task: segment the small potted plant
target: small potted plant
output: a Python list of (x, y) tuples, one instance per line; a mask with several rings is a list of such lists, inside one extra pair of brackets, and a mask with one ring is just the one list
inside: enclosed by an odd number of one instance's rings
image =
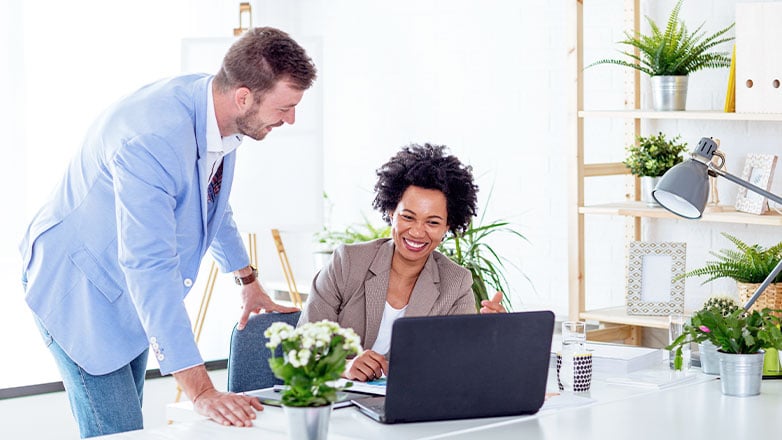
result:
[[(717, 260), (707, 261), (705, 266), (684, 273), (681, 277), (706, 276), (706, 280), (701, 283), (704, 284), (719, 278), (730, 278), (736, 281), (741, 302), (745, 303), (759, 286), (772, 271), (782, 257), (782, 242), (766, 248), (757, 244), (750, 245), (727, 233), (721, 234), (735, 245), (735, 249), (723, 249), (718, 252), (710, 252)], [(782, 273), (766, 289), (753, 305), (753, 309), (758, 310), (765, 308), (782, 308)]]
[(717, 346), (720, 365), (720, 380), (723, 394), (742, 397), (760, 394), (765, 349), (774, 349), (778, 350), (782, 348), (782, 332), (780, 328), (782, 321), (775, 313), (782, 311), (769, 309), (746, 311), (742, 308), (737, 309), (725, 316), (721, 308), (715, 306), (703, 309), (694, 313), (689, 324), (684, 324), (684, 332), (665, 348), (675, 351), (674, 368), (681, 369), (683, 361), (682, 356), (682, 347), (687, 344), (708, 341)]
[(627, 156), (623, 163), (629, 168), (631, 173), (641, 178), (641, 199), (650, 207), (659, 206), (651, 195), (661, 176), (672, 167), (683, 160), (682, 153), (687, 150), (687, 143), (679, 143), (680, 135), (670, 140), (660, 131), (657, 135), (645, 136), (637, 136), (637, 143), (626, 147)]
[[(272, 354), (269, 364), (276, 377), (282, 379), (285, 386), (281, 393), (281, 402), (289, 421), (289, 439), (294, 440), (305, 440), (326, 439), (331, 411), (338, 392), (344, 388), (336, 384), (345, 370), (347, 357), (362, 353), (359, 336), (351, 329), (342, 328), (334, 322), (324, 320), (319, 322), (307, 323), (295, 328), (283, 322), (275, 322), (263, 333), (269, 340), (267, 346)], [(282, 356), (276, 356), (277, 346), (281, 346)], [(352, 384), (348, 382), (344, 387), (348, 387)]]
[[(719, 374), (719, 359), (717, 353), (717, 347), (708, 339), (698, 343), (700, 357), (701, 369), (704, 374)], [(704, 303), (702, 310), (714, 309), (720, 312), (723, 316), (727, 316), (741, 308), (734, 298), (719, 295), (711, 297)]]
[(733, 40), (735, 38), (723, 36), (734, 27), (734, 23), (710, 35), (702, 31), (703, 23), (691, 32), (678, 17), (683, 0), (679, 0), (671, 12), (664, 31), (650, 18), (646, 17), (651, 29), (650, 36), (637, 33), (625, 32), (625, 39), (619, 42), (639, 51), (639, 56), (632, 51), (621, 52), (630, 59), (602, 59), (593, 63), (589, 67), (599, 64), (614, 64), (632, 68), (647, 74), (651, 77), (653, 108), (658, 111), (675, 110), (685, 110), (688, 75), (701, 69), (729, 67), (731, 59), (727, 52), (711, 52), (710, 50), (719, 44)]

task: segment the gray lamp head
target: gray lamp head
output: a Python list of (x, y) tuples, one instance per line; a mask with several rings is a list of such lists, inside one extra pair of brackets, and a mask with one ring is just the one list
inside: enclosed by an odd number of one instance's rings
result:
[(691, 219), (697, 219), (701, 217), (709, 196), (708, 165), (718, 148), (717, 142), (709, 138), (702, 138), (692, 153), (692, 158), (674, 166), (664, 174), (652, 193), (653, 198), (666, 209), (679, 216)]

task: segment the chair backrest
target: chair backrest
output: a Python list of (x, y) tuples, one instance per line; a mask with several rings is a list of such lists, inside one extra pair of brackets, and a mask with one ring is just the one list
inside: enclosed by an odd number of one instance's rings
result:
[(272, 313), (252, 314), (244, 330), (238, 331), (235, 326), (232, 332), (228, 360), (228, 392), (241, 392), (270, 387), (276, 384), (282, 384), (282, 381), (276, 378), (268, 364), (268, 359), (271, 355), (270, 351), (265, 345), (269, 340), (262, 334), (272, 323), (281, 321), (296, 327), (301, 312), (290, 313)]

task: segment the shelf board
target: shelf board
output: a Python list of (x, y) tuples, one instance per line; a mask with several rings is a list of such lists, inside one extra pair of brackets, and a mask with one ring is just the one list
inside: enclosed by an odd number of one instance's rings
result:
[[(579, 207), (579, 213), (584, 214), (609, 215), (671, 219), (684, 219), (673, 214), (661, 207), (647, 207), (644, 202), (634, 201), (623, 202)], [(699, 221), (726, 223), (751, 224), (775, 226), (782, 226), (782, 215), (772, 211), (763, 215), (758, 215), (738, 212), (732, 207), (725, 206), (721, 212), (706, 212)]]
[(605, 323), (610, 323), (621, 324), (652, 328), (669, 329), (668, 316), (653, 316), (627, 315), (625, 305), (619, 307), (615, 307), (585, 311), (580, 313), (580, 319), (597, 321)]
[(621, 118), (642, 119), (668, 119), (713, 120), (754, 121), (782, 121), (782, 114), (776, 113), (728, 113), (721, 111), (714, 110), (694, 111), (661, 111), (639, 110), (582, 110), (577, 113), (580, 118), (591, 117)]

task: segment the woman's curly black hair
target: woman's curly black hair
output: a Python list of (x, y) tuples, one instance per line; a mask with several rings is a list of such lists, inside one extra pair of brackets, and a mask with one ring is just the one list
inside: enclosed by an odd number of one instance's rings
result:
[(372, 206), (380, 212), (386, 222), (391, 223), (390, 215), (396, 208), (405, 190), (410, 186), (439, 190), (446, 196), (448, 223), (451, 232), (458, 233), (467, 229), (476, 212), (478, 186), (473, 183), (472, 167), (462, 164), (457, 157), (446, 153), (447, 146), (427, 144), (422, 145), (414, 144), (406, 146), (376, 171), (378, 180), (374, 188), (376, 193)]

